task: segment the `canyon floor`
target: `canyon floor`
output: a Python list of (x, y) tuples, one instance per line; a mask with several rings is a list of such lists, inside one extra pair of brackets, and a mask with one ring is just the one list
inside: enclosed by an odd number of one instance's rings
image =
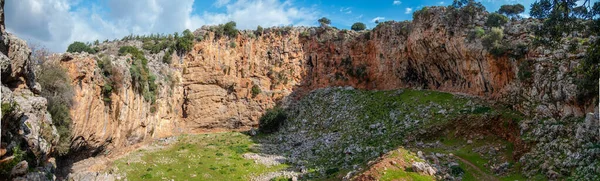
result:
[(309, 180), (437, 180), (449, 179), (470, 180), (526, 180), (520, 173), (520, 163), (515, 159), (524, 147), (514, 126), (523, 119), (523, 115), (499, 105), (494, 105), (473, 97), (423, 90), (366, 91), (340, 87), (316, 90), (286, 109), (288, 117), (277, 132), (269, 134), (258, 133), (253, 130), (245, 132), (230, 132), (187, 135), (159, 139), (141, 146), (136, 150), (110, 160), (102, 170), (107, 173), (107, 179), (148, 180), (286, 180), (290, 179)]

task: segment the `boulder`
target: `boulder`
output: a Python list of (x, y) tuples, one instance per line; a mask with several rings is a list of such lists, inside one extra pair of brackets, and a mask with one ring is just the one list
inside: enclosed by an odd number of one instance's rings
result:
[(11, 176), (14, 177), (24, 175), (27, 173), (29, 167), (28, 166), (28, 162), (26, 161), (22, 161), (20, 162), (12, 168), (11, 172)]
[(430, 165), (426, 163), (422, 162), (414, 162), (412, 165), (413, 171), (427, 175), (435, 175), (437, 170)]

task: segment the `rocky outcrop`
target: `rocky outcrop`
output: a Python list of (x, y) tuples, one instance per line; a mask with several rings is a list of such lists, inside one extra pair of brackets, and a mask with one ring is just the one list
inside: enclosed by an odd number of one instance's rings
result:
[(186, 129), (179, 120), (182, 116), (181, 104), (183, 100), (180, 87), (175, 87), (175, 83), (166, 80), (167, 76), (180, 77), (176, 72), (168, 68), (168, 66), (157, 62), (151, 62), (149, 66), (151, 70), (157, 77), (157, 82), (159, 86), (159, 91), (155, 105), (145, 100), (132, 86), (131, 76), (128, 62), (131, 57), (122, 57), (112, 56), (108, 57), (113, 67), (123, 75), (120, 86), (111, 94), (109, 102), (105, 101), (102, 92), (102, 86), (106, 83), (98, 64), (99, 57), (86, 54), (66, 54), (52, 56), (50, 61), (57, 61), (66, 69), (71, 81), (75, 94), (73, 98), (75, 103), (71, 109), (71, 116), (73, 120), (71, 131), (74, 136), (71, 149), (85, 151), (85, 155), (104, 154), (115, 148), (123, 147), (138, 143), (149, 138), (164, 137), (179, 133)]
[[(55, 165), (51, 163), (52, 158), (50, 158), (53, 151), (53, 146), (57, 144), (59, 137), (50, 115), (47, 110), (47, 100), (38, 95), (40, 89), (39, 84), (35, 84), (35, 76), (31, 66), (30, 50), (25, 41), (22, 40), (4, 30), (4, 14), (0, 13), (1, 18), (0, 27), (1, 34), (0, 49), (3, 52), (0, 54), (2, 81), (1, 92), (2, 110), (0, 150), (0, 154), (1, 165), (3, 169), (0, 173), (3, 177), (25, 180), (31, 180), (36, 175), (43, 175), (40, 180), (45, 180), (49, 179), (48, 175), (52, 175)], [(3, 8), (4, 0), (0, 1), (0, 12), (3, 12)], [(25, 155), (31, 155), (26, 158)]]

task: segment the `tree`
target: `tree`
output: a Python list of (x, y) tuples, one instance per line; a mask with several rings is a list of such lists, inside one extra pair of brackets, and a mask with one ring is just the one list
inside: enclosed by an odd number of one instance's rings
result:
[(457, 8), (461, 8), (466, 5), (470, 3), (470, 1), (474, 1), (472, 0), (454, 0), (452, 6), (452, 7)]
[(68, 46), (67, 52), (75, 53), (75, 52), (79, 53), (82, 52), (86, 52), (91, 54), (96, 53), (94, 49), (91, 48), (87, 45), (85, 43), (76, 41)]
[(361, 31), (366, 29), (366, 25), (364, 23), (360, 22), (355, 22), (357, 23), (354, 23), (351, 27), (352, 30), (357, 31)]
[(318, 21), (322, 27), (326, 27), (330, 25), (331, 24), (331, 20), (325, 17), (323, 17), (318, 20)]
[(502, 5), (500, 9), (499, 8), (498, 13), (503, 14), (507, 16), (514, 17), (519, 17), (517, 16), (525, 11), (524, 6), (521, 4), (515, 4), (513, 5)]
[(257, 27), (255, 34), (258, 35), (262, 35), (264, 30), (263, 27), (261, 27), (260, 25), (258, 26)]
[(497, 13), (492, 13), (490, 14), (489, 14), (486, 22), (485, 25), (491, 27), (498, 27), (502, 26), (506, 23), (508, 22), (508, 18), (505, 16), (501, 14)]
[(236, 22), (232, 21), (226, 23), (223, 28), (225, 34), (230, 37), (233, 38), (237, 37), (238, 33), (238, 31), (236, 27)]
[(583, 18), (587, 20), (591, 20), (596, 17), (597, 17), (600, 12), (600, 2), (595, 2), (593, 8), (590, 0), (585, 0), (583, 4), (578, 5), (575, 0), (564, 0), (560, 1), (556, 0), (541, 0), (535, 2), (531, 5), (530, 14), (533, 17), (544, 21), (543, 22), (542, 26), (534, 31), (538, 38), (546, 43), (552, 44), (563, 38), (564, 33), (570, 33), (574, 31), (582, 30), (584, 21), (577, 21), (578, 18)]

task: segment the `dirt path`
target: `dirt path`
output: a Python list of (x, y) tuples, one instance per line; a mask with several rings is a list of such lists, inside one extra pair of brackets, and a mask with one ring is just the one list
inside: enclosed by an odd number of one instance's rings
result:
[[(461, 161), (462, 162), (468, 165), (474, 169), (477, 173), (475, 173), (483, 178), (478, 178), (481, 179), (491, 181), (500, 181), (498, 178), (492, 175), (490, 175), (486, 173), (480, 169), (475, 165), (469, 161), (460, 157), (455, 155), (455, 157)], [(477, 175), (472, 175), (475, 176)]]

